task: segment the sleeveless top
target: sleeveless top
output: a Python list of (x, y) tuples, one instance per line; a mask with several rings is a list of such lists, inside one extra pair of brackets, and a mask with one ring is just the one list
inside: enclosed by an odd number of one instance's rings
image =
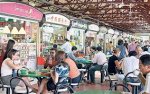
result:
[(10, 58), (6, 58), (2, 63), (1, 70), (1, 76), (5, 76), (12, 75), (13, 72), (11, 67), (8, 66), (7, 63), (9, 61), (13, 63), (13, 62)]

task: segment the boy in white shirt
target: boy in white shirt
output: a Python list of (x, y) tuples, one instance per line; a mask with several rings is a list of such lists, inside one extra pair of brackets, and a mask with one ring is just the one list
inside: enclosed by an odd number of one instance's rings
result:
[(144, 90), (144, 94), (150, 94), (150, 54), (144, 54), (146, 55), (142, 55), (140, 58), (140, 69), (143, 74), (146, 75), (146, 80)]

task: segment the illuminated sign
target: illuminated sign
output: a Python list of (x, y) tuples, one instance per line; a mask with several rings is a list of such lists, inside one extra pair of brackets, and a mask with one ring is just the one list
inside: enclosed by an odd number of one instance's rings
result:
[(14, 2), (0, 2), (0, 13), (5, 15), (9, 15), (21, 17), (35, 20), (40, 21), (42, 20), (43, 14), (43, 13), (36, 9), (28, 5), (20, 3)]

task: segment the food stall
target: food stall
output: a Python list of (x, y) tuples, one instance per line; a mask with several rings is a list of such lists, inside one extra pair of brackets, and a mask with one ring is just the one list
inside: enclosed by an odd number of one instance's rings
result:
[(116, 46), (118, 42), (119, 31), (117, 30), (115, 30), (114, 33), (113, 38), (112, 36), (113, 40), (114, 47), (116, 47)]
[[(27, 61), (27, 67), (31, 69), (35, 69), (36, 67), (36, 58), (38, 54), (39, 50), (38, 44), (40, 43), (38, 39), (39, 33), (39, 23), (42, 19), (43, 15), (40, 11), (36, 9), (31, 6), (22, 3), (12, 2), (0, 2), (0, 38), (1, 52), (4, 50), (7, 44), (7, 41), (10, 39), (12, 39), (16, 41), (14, 48), (20, 51), (20, 62)], [(1, 55), (1, 59), (3, 58)], [(3, 46), (5, 47), (2, 47)]]
[(85, 35), (86, 36), (85, 41), (86, 39), (85, 43), (88, 44), (90, 44), (92, 46), (96, 46), (96, 38), (97, 40), (96, 36), (97, 38), (97, 34), (99, 31), (99, 26), (95, 24), (89, 24), (88, 27), (87, 31)]
[(114, 35), (114, 30), (112, 28), (108, 28), (107, 34), (105, 34), (105, 41), (106, 45), (105, 43), (106, 46), (104, 50), (106, 53), (110, 50), (109, 44), (110, 46), (110, 42), (111, 40), (113, 47), (114, 45), (113, 37)]
[(64, 42), (64, 40), (67, 36), (67, 28), (70, 24), (70, 20), (66, 17), (64, 15), (55, 13), (56, 14), (52, 13), (54, 14), (50, 13), (46, 13), (45, 16), (45, 21), (41, 29), (42, 29), (42, 50), (43, 48), (42, 52), (44, 55), (48, 55), (47, 53), (53, 44), (59, 45), (58, 46), (58, 50), (59, 48)]
[(78, 49), (79, 50), (83, 50), (85, 45), (85, 39), (84, 41), (85, 38), (84, 33), (85, 35), (85, 31), (87, 28), (87, 23), (84, 21), (77, 19), (75, 19), (71, 21), (70, 29), (67, 31), (67, 39), (71, 40), (72, 43), (73, 41), (75, 46), (76, 45)]
[(97, 35), (97, 44), (96, 42), (97, 46), (102, 46), (100, 47), (105, 48), (104, 45), (105, 47), (105, 42), (104, 44), (105, 40), (104, 42), (105, 38), (105, 34), (106, 34), (108, 30), (107, 30), (106, 26), (100, 26), (100, 29), (98, 34)]

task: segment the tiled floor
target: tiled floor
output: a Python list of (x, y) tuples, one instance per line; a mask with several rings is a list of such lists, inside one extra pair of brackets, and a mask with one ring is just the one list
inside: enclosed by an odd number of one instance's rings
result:
[[(103, 82), (105, 83), (100, 84), (100, 75), (98, 71), (96, 74), (97, 78), (96, 76), (96, 84), (93, 85), (85, 83), (86, 82), (82, 82), (79, 86), (79, 88), (77, 88), (76, 87), (75, 92), (78, 91), (82, 91), (92, 89), (97, 89), (104, 90), (108, 90), (109, 88), (109, 83), (107, 82)], [(7, 94), (5, 92), (7, 91), (2, 91), (0, 88), (0, 94)], [(34, 93), (29, 93), (32, 94), (36, 94)], [(51, 94), (50, 92), (49, 94)]]

